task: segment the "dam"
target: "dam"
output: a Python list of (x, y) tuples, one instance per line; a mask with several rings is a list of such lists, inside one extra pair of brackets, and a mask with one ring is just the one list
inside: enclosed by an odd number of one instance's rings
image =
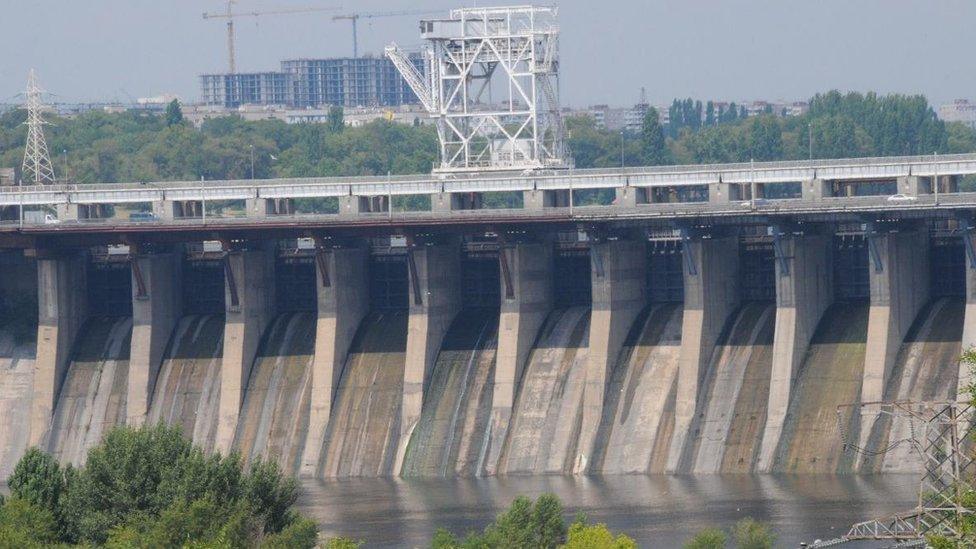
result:
[[(823, 165), (753, 165), (768, 180), (816, 171), (817, 178), (772, 183), (798, 187), (794, 196), (741, 203), (740, 165), (581, 176), (545, 188), (550, 174), (464, 179), (465, 190), (452, 193), (442, 181), (425, 212), (391, 212), (388, 190), (405, 182), (376, 183), (366, 201), (346, 183), (307, 181), (307, 189), (347, 185), (339, 213), (304, 217), (281, 205), (297, 197), (251, 198), (241, 216), (205, 219), (206, 201), (131, 188), (0, 189), (0, 266), (0, 409), (9, 420), (0, 426), (1, 473), (30, 445), (45, 448), (65, 463), (80, 464), (103, 434), (117, 424), (171, 423), (207, 452), (239, 452), (246, 463), (275, 459), (289, 474), (305, 477), (464, 477), (520, 475), (918, 472), (923, 464), (907, 443), (913, 427), (861, 404), (910, 400), (951, 401), (970, 377), (958, 357), (976, 338), (976, 267), (973, 233), (976, 198), (958, 189), (958, 179), (976, 169), (976, 158), (858, 160), (843, 170)], [(71, 215), (58, 224), (36, 225), (16, 216), (32, 192)], [(524, 211), (486, 210), (456, 196), (484, 192), (523, 192)], [(91, 213), (119, 211), (132, 191), (153, 208), (171, 208), (170, 214), (143, 223)], [(623, 181), (613, 205), (574, 207), (573, 192)], [(900, 203), (879, 195), (842, 194), (863, 184), (865, 189), (896, 188), (915, 198)], [(247, 183), (259, 194), (298, 189), (296, 181)], [(115, 206), (97, 209), (78, 203), (82, 193)], [(849, 450), (853, 446), (889, 451), (862, 455)], [(429, 188), (411, 183), (407, 194), (426, 194)]]

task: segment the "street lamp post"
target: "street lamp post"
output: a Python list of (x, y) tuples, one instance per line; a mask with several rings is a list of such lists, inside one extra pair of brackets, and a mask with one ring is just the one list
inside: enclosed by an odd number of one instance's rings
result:
[(255, 175), (254, 170), (254, 146), (250, 144), (249, 148), (250, 152), (250, 177), (253, 181)]
[(625, 131), (621, 130), (620, 135), (620, 166), (622, 169), (625, 165), (624, 146), (624, 132)]

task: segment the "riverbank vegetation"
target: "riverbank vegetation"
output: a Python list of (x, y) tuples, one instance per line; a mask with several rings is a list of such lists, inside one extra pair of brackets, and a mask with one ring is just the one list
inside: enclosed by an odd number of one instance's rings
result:
[[(288, 124), (279, 120), (245, 121), (235, 116), (208, 119), (198, 129), (189, 124), (174, 106), (162, 115), (133, 111), (118, 113), (90, 111), (69, 119), (52, 116), (46, 132), (56, 172), (77, 183), (132, 182), (325, 176), (344, 176), (428, 173), (437, 158), (436, 131), (430, 126), (411, 126), (378, 121), (357, 128), (345, 127), (337, 120), (327, 124)], [(941, 122), (923, 96), (861, 94), (832, 91), (812, 97), (809, 112), (796, 117), (770, 112), (744, 118), (741, 108), (708, 107), (690, 99), (676, 100), (670, 109), (670, 123), (663, 126), (652, 108), (641, 131), (633, 133), (604, 130), (587, 115), (567, 118), (568, 147), (578, 168), (804, 159), (976, 152), (976, 131), (960, 123)], [(23, 109), (0, 114), (0, 167), (20, 165), (26, 131)]]
[(534, 503), (527, 497), (517, 497), (511, 506), (481, 532), (472, 532), (461, 538), (443, 529), (437, 530), (431, 543), (431, 549), (489, 549), (500, 548), (523, 549), (637, 549), (636, 541), (623, 534), (614, 534), (603, 524), (588, 524), (585, 516), (579, 514), (568, 527), (565, 521), (563, 507), (558, 498), (551, 494), (543, 494)]
[(17, 465), (8, 482), (10, 494), (0, 507), (0, 547), (100, 546), (122, 548), (182, 547), (213, 548), (249, 547), (274, 548), (313, 548), (317, 542), (317, 525), (291, 509), (299, 494), (295, 480), (286, 478), (273, 462), (257, 462), (245, 470), (239, 456), (206, 456), (182, 436), (177, 428), (157, 426), (135, 429), (122, 427), (111, 430), (100, 445), (90, 451), (85, 467), (60, 466), (53, 457), (36, 449), (29, 450)]

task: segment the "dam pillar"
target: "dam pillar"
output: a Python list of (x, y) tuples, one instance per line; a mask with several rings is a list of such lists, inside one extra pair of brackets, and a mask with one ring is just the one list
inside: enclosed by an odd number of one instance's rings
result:
[(801, 200), (819, 200), (830, 195), (829, 182), (821, 179), (814, 179), (801, 182)]
[(300, 472), (301, 476), (313, 476), (317, 469), (326, 431), (330, 417), (333, 399), (347, 355), (359, 325), (369, 310), (368, 271), (368, 250), (357, 248), (346, 249), (318, 250), (316, 257), (317, 313), (315, 348), (312, 366), (311, 406), (307, 437)]
[(579, 450), (574, 473), (580, 474), (586, 470), (589, 459), (593, 454), (596, 434), (602, 418), (604, 398), (614, 364), (632, 325), (646, 303), (646, 246), (644, 242), (621, 240), (593, 243), (590, 248), (591, 256), (592, 308), (589, 335), (589, 349)]
[(409, 313), (399, 440), (393, 474), (399, 477), (406, 448), (411, 434), (421, 415), (424, 390), (443, 338), (455, 316), (461, 307), (460, 290), (460, 247), (456, 242), (446, 244), (422, 245), (410, 249), (408, 256), (409, 290)]
[(517, 385), (537, 335), (553, 306), (552, 272), (553, 252), (551, 244), (526, 242), (504, 247), (499, 250), (501, 295), (501, 305), (494, 381), (492, 397), (491, 438), (485, 462), (485, 474), (494, 475), (510, 422)]
[(133, 324), (131, 340), (126, 409), (127, 425), (139, 426), (144, 423), (148, 410), (152, 393), (168, 340), (181, 314), (182, 304), (180, 285), (179, 254), (165, 253), (132, 257), (132, 286)]
[(704, 238), (686, 237), (683, 243), (684, 265), (684, 307), (676, 402), (674, 436), (670, 447), (666, 472), (677, 472), (684, 445), (696, 410), (702, 374), (708, 366), (712, 353), (726, 321), (739, 302), (738, 279), (735, 275), (738, 270), (739, 249), (737, 237)]
[[(963, 353), (976, 346), (976, 239), (972, 230), (963, 232), (962, 236), (967, 254), (965, 268), (965, 279), (966, 303), (961, 345), (961, 349)], [(966, 389), (972, 381), (972, 375), (969, 365), (961, 360), (959, 364), (957, 390), (961, 400), (967, 400), (971, 397)]]
[(767, 472), (771, 470), (788, 408), (793, 384), (806, 352), (823, 314), (833, 301), (832, 274), (830, 263), (830, 238), (818, 235), (787, 235), (780, 233), (774, 242), (776, 269), (776, 310), (772, 364), (766, 422), (756, 471)]
[(225, 454), (231, 449), (248, 376), (262, 336), (274, 313), (274, 246), (268, 245), (266, 249), (251, 249), (244, 251), (230, 251), (225, 258), (225, 322), (218, 423), (215, 450)]
[[(870, 299), (866, 348), (860, 403), (881, 401), (884, 397), (884, 391), (899, 350), (907, 333), (918, 314), (929, 298), (928, 234), (926, 230), (909, 230), (897, 232), (883, 232), (869, 229), (868, 239)], [(862, 408), (860, 440), (860, 446), (864, 447), (878, 412), (876, 408)]]
[(41, 254), (37, 260), (38, 290), (38, 319), (37, 350), (34, 375), (30, 430), (28, 446), (38, 446), (42, 442), (51, 422), (55, 402), (69, 363), (73, 343), (87, 315), (87, 273), (85, 255), (75, 254), (60, 257)]

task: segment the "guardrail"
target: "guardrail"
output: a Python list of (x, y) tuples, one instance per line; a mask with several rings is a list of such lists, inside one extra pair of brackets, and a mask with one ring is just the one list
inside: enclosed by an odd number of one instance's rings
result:
[(810, 180), (879, 179), (909, 176), (958, 175), (976, 174), (976, 154), (943, 155), (699, 165), (570, 170), (480, 174), (344, 177), (295, 178), (258, 180), (227, 180), (7, 187), (0, 188), (0, 206), (77, 203), (82, 204), (152, 202), (166, 200), (243, 200), (257, 198), (314, 198), (348, 196), (367, 196), (541, 190), (567, 190), (595, 188), (681, 186), (720, 183), (732, 184), (793, 182)]
[(943, 210), (976, 209), (976, 192), (942, 194), (937, 201), (933, 194), (903, 201), (893, 201), (885, 196), (826, 198), (814, 200), (792, 199), (764, 200), (753, 204), (748, 201), (721, 203), (698, 202), (642, 204), (637, 206), (604, 205), (549, 207), (542, 209), (479, 209), (465, 210), (369, 212), (351, 216), (334, 213), (311, 213), (279, 214), (256, 217), (208, 214), (203, 217), (168, 219), (159, 218), (132, 220), (117, 218), (89, 219), (52, 222), (20, 220), (0, 221), (0, 231), (21, 230), (56, 232), (101, 228), (105, 230), (170, 228), (235, 227), (271, 225), (360, 224), (368, 225), (410, 223), (462, 224), (472, 222), (569, 221), (582, 222), (593, 221), (662, 220), (701, 217), (743, 217), (794, 216), (828, 214), (855, 214), (877, 212), (923, 213), (937, 209)]

